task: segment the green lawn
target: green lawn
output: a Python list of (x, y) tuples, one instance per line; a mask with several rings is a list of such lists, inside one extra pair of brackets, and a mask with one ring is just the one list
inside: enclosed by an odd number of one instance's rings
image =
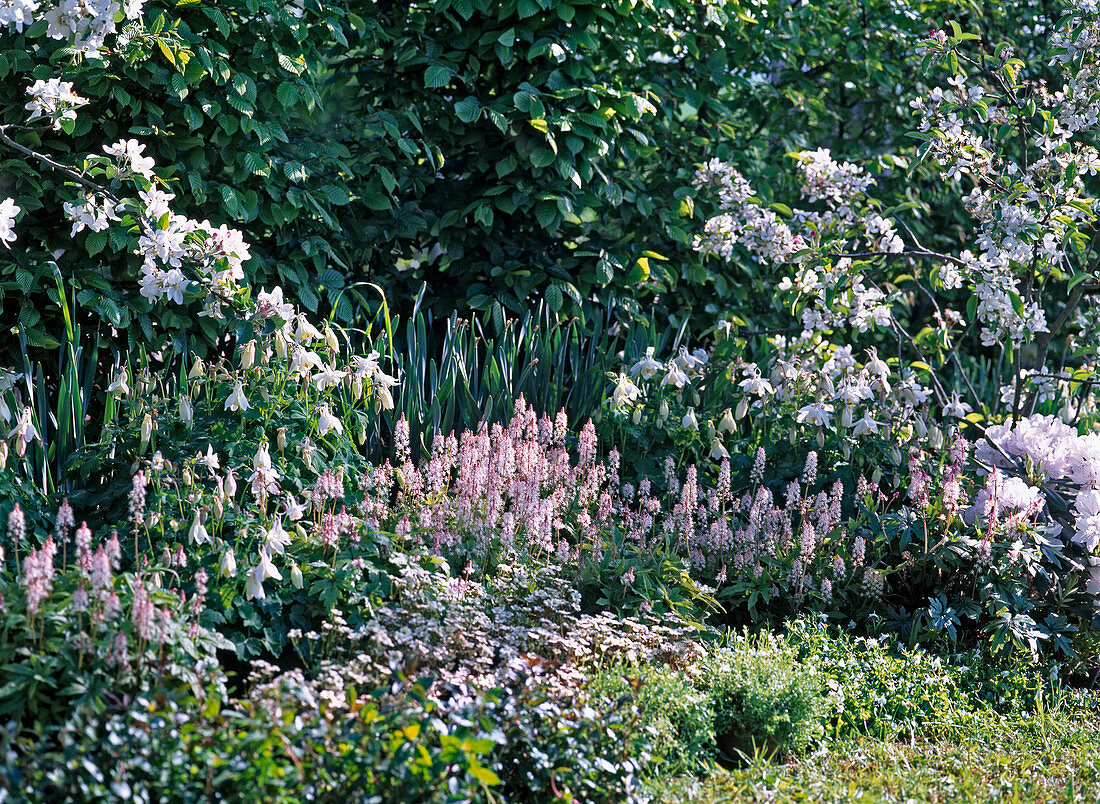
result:
[(1046, 714), (1027, 721), (1002, 721), (991, 719), (973, 734), (926, 739), (917, 734), (910, 742), (886, 742), (866, 738), (838, 743), (803, 759), (781, 764), (758, 761), (736, 772), (717, 771), (702, 780), (678, 780), (656, 789), (656, 800), (708, 804), (736, 802), (1100, 802), (1100, 726), (1092, 719), (1085, 720), (1081, 712)]

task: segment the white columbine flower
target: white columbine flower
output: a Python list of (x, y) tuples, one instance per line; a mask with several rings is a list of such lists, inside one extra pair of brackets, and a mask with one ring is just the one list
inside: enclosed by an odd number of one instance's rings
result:
[(800, 423), (806, 423), (826, 427), (830, 427), (831, 416), (834, 409), (832, 405), (825, 403), (820, 402), (809, 404), (799, 409), (796, 420)]
[(327, 404), (320, 406), (319, 411), (318, 427), (320, 435), (325, 436), (330, 430), (336, 430), (337, 434), (343, 434), (343, 425), (339, 418), (333, 416)]
[(212, 539), (202, 522), (202, 516), (200, 511), (196, 510), (192, 524), (189, 530), (189, 538), (191, 543), (197, 545), (208, 543), (212, 543)]
[(698, 431), (699, 427), (694, 408), (689, 408), (687, 412), (683, 417), (681, 423), (684, 428), (693, 431)]
[(227, 399), (225, 403), (225, 409), (243, 412), (248, 409), (250, 405), (244, 392), (241, 382), (239, 380), (235, 382), (233, 391)]
[(271, 526), (266, 532), (264, 537), (266, 546), (275, 553), (282, 555), (291, 542), (290, 534), (284, 529), (280, 518), (276, 518)]

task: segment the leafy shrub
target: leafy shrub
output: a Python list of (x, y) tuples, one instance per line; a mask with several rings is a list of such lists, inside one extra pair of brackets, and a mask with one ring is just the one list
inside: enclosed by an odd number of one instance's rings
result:
[(610, 700), (629, 699), (633, 701), (642, 719), (649, 740), (651, 761), (645, 768), (646, 775), (689, 774), (705, 771), (717, 755), (713, 701), (708, 692), (699, 689), (684, 671), (657, 664), (615, 666), (590, 678), (587, 690), (593, 697)]
[(821, 718), (824, 702), (824, 679), (814, 668), (800, 663), (794, 653), (781, 645), (762, 640), (758, 645), (742, 642), (733, 649), (721, 649), (712, 654), (700, 670), (700, 681), (709, 691), (715, 715), (714, 728), (719, 749), (728, 760), (736, 761), (747, 755), (785, 756), (801, 753), (822, 735)]

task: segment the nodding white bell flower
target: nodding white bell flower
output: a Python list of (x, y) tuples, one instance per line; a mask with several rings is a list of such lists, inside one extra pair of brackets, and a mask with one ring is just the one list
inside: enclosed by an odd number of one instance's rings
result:
[(616, 410), (621, 410), (626, 406), (631, 404), (639, 398), (641, 391), (635, 383), (624, 373), (620, 373), (617, 382), (612, 399), (613, 405)]
[(356, 355), (351, 358), (352, 369), (357, 376), (363, 379), (371, 377), (380, 370), (380, 354), (377, 350), (373, 350), (366, 356)]
[(256, 567), (261, 581), (269, 578), (277, 580), (282, 580), (282, 575), (272, 562), (269, 550), (265, 547), (260, 549), (259, 554), (259, 562)]
[(272, 494), (278, 491), (278, 481), (281, 474), (272, 466), (266, 442), (262, 442), (259, 446), (253, 460), (253, 466), (254, 470), (249, 479), (253, 496), (258, 498), (266, 494)]
[(296, 562), (291, 562), (291, 581), (294, 588), (299, 589), (303, 588), (304, 584), (303, 574), (299, 566)]
[(251, 407), (244, 392), (241, 382), (238, 379), (235, 383), (233, 391), (227, 399), (225, 403), (225, 409), (230, 410), (244, 412)]
[(256, 351), (256, 340), (254, 339), (241, 346), (240, 368), (246, 371), (252, 367), (255, 363)]
[(234, 552), (231, 547), (222, 554), (219, 566), (219, 573), (224, 577), (231, 577), (235, 576), (237, 568)]
[(862, 417), (854, 422), (852, 429), (853, 434), (857, 436), (863, 436), (869, 434), (877, 434), (880, 428), (884, 426), (884, 423), (874, 420), (871, 415), (870, 411), (866, 411)]
[(237, 490), (237, 485), (233, 469), (229, 468), (227, 471), (223, 486), (226, 498), (231, 500), (235, 497)]
[(140, 429), (140, 439), (139, 452), (144, 452), (150, 441), (153, 431), (153, 421), (150, 413), (145, 413), (143, 417)]
[(689, 408), (687, 412), (683, 417), (681, 423), (684, 428), (697, 432), (699, 427), (694, 408)]
[(264, 538), (266, 546), (275, 553), (282, 555), (287, 547), (291, 544), (291, 538), (289, 533), (284, 529), (280, 518), (276, 517), (270, 528), (266, 532)]
[(246, 600), (261, 600), (265, 598), (266, 594), (263, 585), (262, 567), (256, 566), (248, 573), (245, 591)]
[(206, 371), (204, 363), (200, 357), (196, 357), (190, 370), (186, 378), (190, 380), (199, 379), (205, 376)]
[(661, 383), (661, 387), (670, 384), (677, 388), (682, 388), (688, 381), (688, 376), (684, 370), (674, 363), (670, 363), (667, 369), (667, 373)]
[(124, 367), (120, 369), (107, 389), (107, 393), (116, 393), (121, 395), (125, 395), (129, 394), (130, 390), (128, 383), (129, 379), (127, 369)]
[(658, 427), (662, 427), (670, 414), (670, 412), (667, 400), (662, 399), (659, 406), (658, 413)]
[(25, 407), (20, 417), (12, 431), (8, 434), (8, 438), (16, 437), (16, 452), (21, 458), (24, 454), (27, 446), (32, 441), (40, 437), (33, 423), (33, 410), (29, 407)]
[(390, 389), (398, 384), (398, 380), (394, 377), (385, 373), (378, 369), (373, 376), (372, 382), (382, 408), (386, 410), (394, 409), (395, 403)]
[(320, 405), (319, 411), (318, 426), (319, 433), (323, 436), (332, 430), (336, 430), (337, 434), (343, 434), (343, 425), (339, 418), (334, 416), (331, 412), (328, 405)]
[(304, 314), (299, 314), (294, 333), (294, 337), (297, 342), (304, 345), (314, 341), (323, 339), (321, 332), (309, 322)]
[(335, 333), (330, 326), (326, 326), (323, 334), (323, 338), (327, 347), (335, 353), (340, 352), (340, 343)]
[(727, 450), (716, 435), (712, 441), (711, 448), (709, 454), (711, 458), (716, 460), (729, 459), (730, 456)]
[(212, 543), (212, 539), (203, 524), (202, 519), (202, 514), (200, 510), (196, 510), (194, 518), (188, 533), (191, 544), (198, 545)]

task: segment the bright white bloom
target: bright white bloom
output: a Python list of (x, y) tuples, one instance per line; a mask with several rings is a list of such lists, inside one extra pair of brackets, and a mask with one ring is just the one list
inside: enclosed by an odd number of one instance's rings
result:
[(641, 391), (626, 373), (620, 373), (617, 382), (612, 399), (613, 405), (616, 410), (621, 410), (635, 402), (641, 396)]
[(253, 466), (254, 470), (249, 479), (253, 496), (258, 498), (264, 495), (277, 493), (280, 474), (272, 465), (266, 443), (261, 443), (258, 448), (253, 460)]
[(0, 0), (0, 26), (14, 26), (16, 31), (21, 33), (25, 25), (31, 25), (34, 20), (34, 13), (39, 7), (39, 3), (34, 0)]
[(229, 548), (222, 556), (220, 563), (219, 570), (220, 574), (224, 577), (231, 577), (235, 575), (237, 567), (233, 549)]
[(343, 434), (343, 425), (340, 419), (332, 415), (328, 405), (326, 404), (319, 407), (319, 411), (318, 428), (319, 434), (323, 436), (334, 429), (338, 434)]
[(0, 202), (0, 241), (10, 248), (10, 244), (15, 241), (16, 235), (13, 229), (15, 221), (15, 217), (21, 212), (21, 208), (15, 204), (11, 197)]
[(861, 418), (854, 422), (852, 429), (853, 434), (860, 437), (869, 434), (877, 434), (879, 430), (884, 424), (873, 419), (870, 412), (868, 410)]
[(323, 392), (340, 384), (347, 375), (346, 371), (336, 369), (332, 366), (325, 366), (322, 370), (313, 376), (313, 381), (318, 391)]
[(227, 399), (225, 403), (225, 409), (243, 412), (248, 409), (250, 405), (244, 392), (241, 382), (239, 380), (235, 382), (233, 391)]
[(717, 460), (728, 459), (730, 456), (727, 450), (716, 435), (713, 440), (709, 454), (710, 458)]
[(386, 410), (390, 410), (394, 408), (394, 400), (392, 395), (391, 388), (398, 384), (397, 379), (379, 370), (375, 372), (373, 379), (375, 392), (377, 393), (381, 407)]
[(30, 113), (29, 120), (45, 117), (50, 119), (54, 130), (60, 130), (64, 120), (76, 121), (76, 109), (88, 103), (86, 99), (72, 92), (73, 82), (63, 82), (57, 77), (46, 80), (38, 80), (26, 90), (31, 100), (24, 106)]
[(276, 518), (271, 526), (266, 532), (264, 537), (265, 545), (275, 553), (282, 555), (287, 547), (291, 544), (291, 538), (289, 533), (284, 529), (280, 518)]
[(245, 590), (246, 599), (251, 600), (261, 600), (265, 598), (266, 594), (262, 584), (264, 579), (262, 567), (256, 566), (248, 573)]
[(198, 464), (206, 467), (213, 472), (220, 469), (220, 462), (219, 455), (213, 451), (212, 446), (208, 442), (208, 447), (205, 456), (201, 453), (196, 455), (196, 460)]
[(28, 445), (34, 440), (39, 438), (38, 433), (33, 423), (33, 410), (29, 407), (25, 407), (15, 426), (8, 434), (8, 438), (16, 438), (16, 451), (19, 456), (23, 455)]
[(297, 521), (301, 519), (306, 512), (308, 507), (307, 504), (298, 502), (295, 497), (288, 495), (285, 501), (284, 506), (285, 515), (291, 521)]
[(212, 543), (212, 539), (202, 522), (202, 516), (200, 511), (196, 510), (192, 524), (189, 530), (189, 539), (192, 544), (199, 545), (207, 543)]
[(1095, 551), (1100, 541), (1100, 491), (1090, 489), (1079, 494), (1075, 502), (1076, 523), (1073, 541), (1082, 545), (1091, 553)]
[(664, 367), (654, 356), (655, 347), (647, 347), (645, 354), (642, 358), (638, 360), (630, 370), (630, 374), (633, 376), (641, 375), (643, 379), (650, 379)]
[(154, 178), (153, 169), (155, 165), (155, 159), (143, 155), (146, 146), (135, 139), (120, 140), (112, 145), (103, 147), (105, 153), (118, 159), (121, 168), (127, 172), (142, 176), (150, 181)]
[(259, 552), (259, 563), (257, 564), (256, 571), (259, 576), (261, 581), (268, 579), (282, 580), (281, 574), (271, 561), (270, 554), (266, 548), (261, 548)]
[(698, 431), (699, 427), (694, 408), (689, 408), (687, 412), (683, 417), (681, 423), (684, 428), (693, 431)]
[(806, 423), (826, 427), (830, 426), (831, 418), (834, 407), (830, 404), (819, 402), (809, 404), (803, 407), (798, 411), (797, 420), (800, 423)]

